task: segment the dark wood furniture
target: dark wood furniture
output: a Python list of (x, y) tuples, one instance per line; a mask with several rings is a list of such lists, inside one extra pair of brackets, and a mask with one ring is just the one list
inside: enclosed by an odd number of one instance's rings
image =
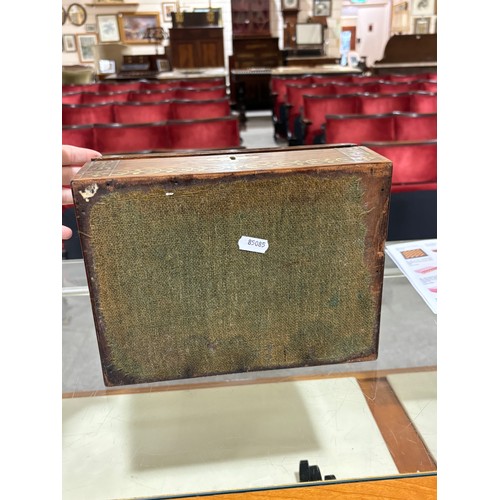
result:
[(371, 68), (371, 71), (377, 74), (400, 73), (421, 73), (427, 71), (433, 71), (437, 70), (437, 34), (412, 35), (394, 35), (388, 41), (385, 48), (383, 58), (375, 62)]
[(233, 37), (250, 36), (270, 36), (270, 29), (269, 0), (231, 0), (232, 25)]
[(246, 37), (233, 39), (233, 53), (229, 58), (229, 69), (231, 74), (230, 83), (231, 99), (239, 108), (243, 114), (245, 109), (269, 109), (272, 104), (270, 89), (270, 69), (282, 65), (282, 55), (279, 48), (277, 37)]
[(225, 65), (223, 37), (223, 28), (217, 27), (199, 27), (195, 28), (172, 28), (169, 30), (170, 34), (170, 42), (171, 62), (173, 69), (186, 68), (198, 68), (221, 67)]

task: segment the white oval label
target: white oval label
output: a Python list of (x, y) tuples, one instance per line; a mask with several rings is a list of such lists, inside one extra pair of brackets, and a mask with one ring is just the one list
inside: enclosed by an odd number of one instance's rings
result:
[(246, 236), (242, 236), (238, 242), (238, 246), (240, 250), (248, 251), (252, 252), (261, 253), (265, 253), (269, 247), (269, 244), (267, 240), (263, 239)]

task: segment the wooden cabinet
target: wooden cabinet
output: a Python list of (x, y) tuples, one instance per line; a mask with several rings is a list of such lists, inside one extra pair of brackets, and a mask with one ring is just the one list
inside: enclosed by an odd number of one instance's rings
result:
[[(240, 110), (247, 109), (269, 109), (272, 104), (272, 98), (270, 92), (270, 69), (282, 65), (282, 55), (279, 49), (277, 37), (246, 37), (246, 38), (233, 38), (233, 55), (229, 57), (229, 68), (231, 72), (230, 87), (232, 100), (237, 103)], [(237, 70), (249, 70), (248, 72)]]
[(172, 28), (169, 30), (170, 38), (171, 62), (174, 69), (193, 68), (224, 67), (225, 63), (224, 58), (223, 28), (215, 27), (207, 27), (203, 28)]
[(270, 36), (270, 23), (269, 0), (231, 0), (232, 22), (233, 37), (250, 36)]

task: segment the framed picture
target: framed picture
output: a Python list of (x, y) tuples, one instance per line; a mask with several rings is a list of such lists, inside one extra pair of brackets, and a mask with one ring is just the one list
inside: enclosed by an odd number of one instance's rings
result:
[(429, 17), (423, 18), (415, 18), (414, 21), (414, 34), (426, 34), (430, 33), (430, 24), (431, 18)]
[(164, 22), (168, 23), (172, 22), (172, 15), (171, 17), (172, 12), (176, 12), (177, 3), (176, 1), (173, 1), (169, 2), (164, 2), (160, 5), (162, 5), (162, 13)]
[(398, 34), (409, 33), (410, 29), (409, 20), (410, 19), (409, 12), (409, 5), (407, 1), (394, 5), (392, 8), (391, 34)]
[(121, 40), (123, 42), (131, 44), (146, 44), (150, 43), (146, 35), (148, 28), (160, 28), (159, 12), (146, 12), (144, 13), (119, 13), (118, 17), (119, 29)]
[(109, 14), (104, 15), (96, 15), (97, 29), (100, 42), (104, 43), (109, 42), (116, 42), (120, 41), (120, 33), (118, 25), (118, 19), (117, 15)]
[(93, 23), (87, 23), (85, 26), (85, 31), (88, 32), (96, 32), (96, 25)]
[(76, 52), (76, 45), (75, 36), (70, 34), (67, 34), (63, 35), (63, 48), (65, 52)]
[(412, 3), (412, 16), (433, 16), (435, 13), (435, 0), (414, 0)]
[(331, 14), (331, 0), (315, 0), (313, 6), (313, 16), (322, 16), (329, 17)]
[(77, 39), (77, 45), (80, 62), (84, 63), (87, 62), (94, 62), (94, 55), (93, 48), (97, 43), (97, 34), (80, 34), (76, 35)]

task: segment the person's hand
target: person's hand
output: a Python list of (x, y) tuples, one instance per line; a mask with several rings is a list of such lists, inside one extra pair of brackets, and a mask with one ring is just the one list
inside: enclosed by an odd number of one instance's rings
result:
[[(101, 153), (91, 149), (68, 145), (63, 145), (62, 148), (62, 205), (73, 205), (73, 200), (70, 185), (71, 180), (82, 166), (88, 161), (101, 156)], [(62, 225), (62, 239), (66, 240), (72, 237), (72, 231), (69, 227)]]

